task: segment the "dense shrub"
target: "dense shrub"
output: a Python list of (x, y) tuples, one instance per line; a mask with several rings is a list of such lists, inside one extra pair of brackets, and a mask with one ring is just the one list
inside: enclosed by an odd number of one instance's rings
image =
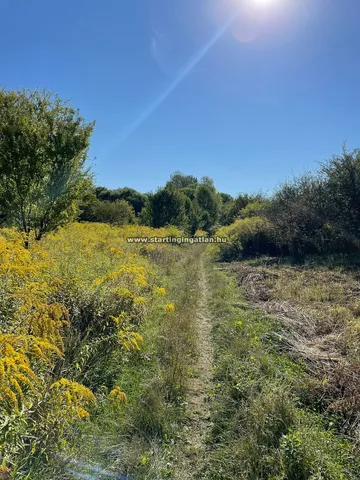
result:
[[(229, 202), (223, 207), (222, 222), (227, 223), (229, 219), (239, 218), (247, 221), (236, 220), (231, 226), (218, 229), (217, 236), (229, 236), (229, 244), (214, 247), (213, 251), (218, 253), (219, 258), (226, 260), (264, 254), (289, 256), (301, 261), (306, 255), (352, 254), (360, 251), (360, 150), (349, 152), (344, 150), (342, 155), (334, 157), (320, 167), (319, 171), (314, 174), (306, 174), (282, 185), (270, 199), (254, 198), (244, 195), (238, 196), (233, 202)], [(259, 217), (263, 219), (262, 224)]]
[(93, 221), (97, 222), (101, 222), (119, 226), (124, 225), (131, 224), (135, 223), (135, 215), (133, 207), (125, 200), (117, 200), (113, 202), (107, 201), (98, 201), (94, 208)]
[(230, 226), (221, 227), (216, 233), (216, 237), (226, 237), (228, 242), (214, 244), (209, 247), (209, 253), (221, 261), (226, 261), (261, 255), (275, 255), (280, 252), (273, 239), (273, 234), (271, 225), (267, 220), (260, 217), (252, 217), (238, 220)]

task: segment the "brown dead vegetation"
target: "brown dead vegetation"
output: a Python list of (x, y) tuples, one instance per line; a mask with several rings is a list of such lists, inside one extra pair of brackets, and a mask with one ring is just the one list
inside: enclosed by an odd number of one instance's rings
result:
[(283, 347), (294, 358), (303, 362), (313, 378), (311, 394), (331, 411), (337, 413), (342, 419), (342, 426), (360, 441), (360, 285), (359, 274), (316, 268), (285, 267), (280, 265), (255, 267), (241, 261), (227, 266), (234, 274), (251, 306), (278, 318), (282, 326), (281, 332), (273, 332), (281, 337)]

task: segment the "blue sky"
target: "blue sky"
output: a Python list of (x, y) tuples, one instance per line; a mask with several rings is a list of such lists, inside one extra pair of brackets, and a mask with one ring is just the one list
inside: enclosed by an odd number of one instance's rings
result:
[[(256, 4), (257, 0), (100, 0), (0, 0), (0, 85), (6, 88), (48, 88), (73, 103), (88, 120), (97, 120), (90, 153), (99, 184), (111, 188), (129, 186), (145, 192), (164, 184), (171, 173), (177, 170), (200, 177), (206, 175), (213, 178), (218, 189), (232, 194), (247, 191), (271, 192), (283, 179), (316, 167), (316, 163), (340, 152), (344, 140), (350, 148), (360, 147), (360, 27), (360, 1), (351, 0), (274, 0), (265, 7)], [(224, 25), (236, 14), (236, 18), (225, 30)]]

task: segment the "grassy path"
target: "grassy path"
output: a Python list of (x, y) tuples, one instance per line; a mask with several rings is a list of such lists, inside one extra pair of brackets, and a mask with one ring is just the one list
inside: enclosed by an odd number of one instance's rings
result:
[(184, 440), (177, 456), (174, 471), (174, 479), (179, 480), (184, 480), (198, 478), (198, 473), (204, 466), (206, 462), (206, 439), (209, 433), (211, 426), (211, 417), (209, 397), (209, 393), (212, 389), (213, 354), (212, 333), (212, 328), (208, 304), (209, 287), (207, 280), (203, 257), (200, 262), (199, 281), (199, 303), (197, 312), (194, 322), (194, 331), (196, 338), (196, 349), (198, 353), (188, 384), (187, 399), (187, 424), (184, 429)]

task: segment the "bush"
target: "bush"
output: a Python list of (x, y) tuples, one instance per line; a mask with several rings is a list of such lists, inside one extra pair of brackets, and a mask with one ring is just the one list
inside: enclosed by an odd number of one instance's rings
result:
[(302, 257), (307, 254), (315, 254), (326, 255), (336, 253), (342, 253), (351, 254), (359, 251), (360, 245), (360, 217), (359, 213), (360, 191), (360, 151), (348, 152), (344, 150), (342, 156), (334, 157), (324, 164), (317, 173), (304, 175), (290, 182), (285, 183), (275, 194), (263, 213), (268, 220), (273, 224), (274, 237), (282, 252), (293, 257)]
[(113, 202), (107, 201), (98, 201), (94, 208), (93, 221), (98, 222), (106, 223), (119, 226), (124, 225), (131, 224), (135, 223), (135, 215), (133, 207), (125, 200), (117, 200)]
[(228, 261), (261, 255), (275, 255), (279, 253), (279, 249), (273, 239), (273, 235), (271, 225), (267, 220), (259, 217), (253, 217), (238, 220), (230, 226), (221, 227), (215, 234), (218, 237), (227, 237), (227, 243), (215, 244), (209, 247), (210, 254), (219, 260)]

